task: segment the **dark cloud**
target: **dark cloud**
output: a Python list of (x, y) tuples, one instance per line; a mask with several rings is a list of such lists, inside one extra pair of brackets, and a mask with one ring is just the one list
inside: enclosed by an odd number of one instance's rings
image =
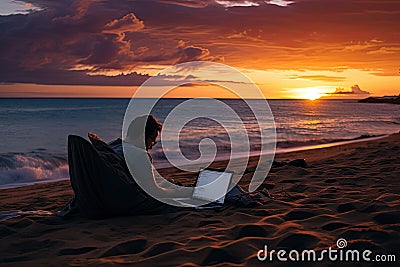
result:
[(330, 93), (330, 95), (367, 95), (371, 93), (364, 91), (358, 86), (360, 85), (355, 85), (351, 87), (351, 90), (347, 90), (343, 88), (336, 88), (335, 92)]
[(6, 69), (1, 66), (0, 69), (0, 80), (4, 83), (28, 83), (54, 85), (86, 85), (109, 86), (137, 86), (141, 84), (151, 76), (134, 72), (129, 74), (120, 74), (115, 76), (97, 75), (93, 76), (89, 75), (84, 71), (71, 70), (71, 71), (58, 70), (50, 68), (47, 68), (29, 71), (25, 71), (15, 70), (19, 73), (16, 75), (11, 71)]
[(122, 19), (116, 19), (106, 24), (104, 28), (103, 32), (108, 33), (123, 34), (127, 32), (133, 32), (138, 31), (144, 28), (144, 24), (143, 21), (139, 20), (133, 13), (129, 13), (121, 18)]
[(192, 45), (186, 46), (182, 41), (180, 47), (180, 48), (178, 53), (179, 57), (175, 63), (177, 64), (180, 63), (192, 61), (222, 61), (222, 57), (217, 57), (211, 56), (211, 54), (209, 50), (205, 48), (193, 46)]
[[(398, 62), (400, 47), (398, 28), (400, 12), (400, 2), (375, 0), (362, 1), (350, 0), (327, 1), (321, 0), (295, 0), (291, 1), (277, 0), (198, 0), (125, 0), (117, 1), (95, 0), (71, 0), (65, 1), (31, 0), (32, 4), (43, 9), (26, 15), (0, 16), (0, 82), (34, 82), (49, 83), (56, 78), (65, 79), (57, 84), (74, 84), (82, 79), (82, 75), (131, 73), (139, 67), (154, 65), (165, 65), (194, 60), (223, 61), (230, 66), (260, 69), (305, 69), (309, 70), (378, 69), (376, 75), (398, 75)], [(307, 77), (320, 80), (335, 79), (328, 77)], [(98, 84), (94, 75), (87, 79)], [(142, 80), (140, 74), (136, 74), (137, 84)]]
[[(152, 34), (168, 38), (172, 36), (187, 41), (191, 41), (193, 45), (204, 47), (211, 51), (213, 55), (223, 55), (226, 63), (233, 66), (260, 69), (287, 69), (332, 70), (336, 68), (361, 69), (374, 66), (391, 75), (397, 72), (397, 64), (392, 60), (394, 55), (399, 53), (400, 45), (399, 37), (392, 33), (398, 31), (396, 27), (400, 13), (400, 1), (381, 1), (375, 0), (367, 1), (345, 0), (332, 1), (316, 0), (294, 0), (292, 4), (279, 6), (275, 0), (275, 4), (268, 4), (264, 1), (251, 1), (259, 6), (226, 8), (215, 1), (202, 1), (202, 8), (190, 8), (184, 5), (184, 1), (179, 1), (179, 5), (173, 1), (169, 4), (161, 3), (157, 5), (149, 1), (141, 3), (137, 10), (136, 14), (144, 19), (147, 29), (151, 28)], [(244, 1), (226, 1), (232, 4), (244, 3)]]
[(201, 67), (205, 62), (194, 62), (188, 66), (182, 66), (181, 68), (177, 67), (174, 72), (176, 74), (158, 74), (155, 76), (156, 80), (152, 80), (152, 85), (158, 85), (163, 86), (170, 85), (174, 85), (178, 82), (184, 84), (183, 86), (194, 87), (192, 86), (199, 85), (224, 84), (239, 84), (246, 85), (250, 84), (252, 85), (255, 83), (249, 83), (245, 81), (236, 80), (232, 80), (232, 78), (228, 79), (222, 79), (214, 74), (209, 74), (216, 77), (213, 79), (203, 79), (199, 77), (192, 75), (185, 75), (189, 72), (194, 69)]
[[(143, 31), (146, 22), (134, 14), (139, 1), (124, 1), (116, 5), (114, 1), (82, 0), (53, 2), (42, 0), (33, 2), (43, 10), (25, 15), (0, 16), (0, 37), (2, 41), (0, 45), (0, 82), (55, 84), (113, 84), (117, 85), (128, 84), (139, 84), (149, 77), (133, 72), (137, 66), (149, 64), (171, 64), (191, 60), (214, 60), (209, 49), (195, 45), (182, 43), (181, 39), (159, 37), (148, 31)], [(133, 73), (129, 78), (125, 75), (108, 78), (106, 76), (122, 74), (120, 73)]]

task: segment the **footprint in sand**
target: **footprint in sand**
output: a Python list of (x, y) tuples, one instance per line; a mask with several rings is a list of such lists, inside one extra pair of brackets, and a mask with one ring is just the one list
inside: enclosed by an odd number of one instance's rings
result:
[(63, 241), (50, 239), (47, 239), (43, 240), (27, 240), (12, 244), (12, 247), (16, 248), (19, 252), (21, 254), (30, 252), (35, 251), (51, 249), (61, 247), (66, 243)]
[(302, 233), (298, 233), (294, 234), (291, 234), (284, 238), (279, 242), (277, 246), (278, 248), (299, 249), (306, 249), (315, 248), (320, 239), (313, 235)]
[(339, 222), (331, 222), (326, 224), (321, 227), (322, 229), (328, 231), (332, 231), (342, 228), (349, 226), (349, 224), (347, 224)]
[(172, 251), (184, 245), (181, 243), (170, 241), (166, 241), (168, 242), (164, 242), (158, 243), (149, 248), (143, 255), (145, 257), (151, 257), (157, 255), (163, 254), (163, 253)]
[(105, 252), (101, 257), (105, 257), (121, 255), (128, 254), (136, 254), (142, 252), (145, 248), (147, 243), (147, 239), (133, 239), (135, 240), (130, 240), (116, 245)]
[(80, 248), (69, 248), (60, 250), (58, 254), (59, 256), (66, 255), (78, 255), (85, 254), (98, 248), (96, 247), (82, 247)]
[(269, 235), (270, 231), (267, 231), (264, 227), (257, 225), (243, 225), (245, 226), (240, 226), (234, 227), (232, 231), (235, 238), (235, 239), (239, 239), (245, 237), (265, 237)]
[(201, 222), (200, 220), (198, 227), (201, 227), (213, 224), (223, 225), (225, 223), (221, 220), (202, 220)]
[(400, 213), (396, 212), (381, 212), (374, 216), (373, 219), (375, 221), (379, 224), (396, 224), (400, 223)]
[(296, 220), (302, 220), (310, 218), (318, 215), (318, 214), (308, 211), (296, 210), (298, 211), (291, 211), (284, 215), (284, 219), (287, 221)]
[(382, 203), (376, 202), (377, 203), (372, 203), (361, 209), (360, 212), (367, 213), (372, 213), (384, 210), (388, 210), (388, 205)]
[(221, 263), (232, 263), (239, 264), (242, 262), (239, 257), (227, 251), (226, 249), (222, 248), (209, 248), (210, 250), (206, 257), (203, 260), (201, 265), (215, 265)]
[(348, 212), (349, 211), (356, 210), (356, 207), (351, 203), (344, 203), (346, 204), (342, 204), (338, 205), (337, 210), (340, 213)]
[(345, 231), (341, 234), (345, 239), (350, 240), (374, 240), (374, 242), (384, 242), (391, 239), (391, 235), (388, 232), (384, 231), (368, 229), (358, 229), (352, 230), (354, 229), (350, 229)]

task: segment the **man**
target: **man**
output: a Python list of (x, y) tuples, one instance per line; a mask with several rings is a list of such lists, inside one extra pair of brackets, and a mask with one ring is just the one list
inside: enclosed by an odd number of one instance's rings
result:
[[(134, 119), (128, 129), (127, 136), (123, 141), (133, 163), (128, 165), (135, 167), (130, 173), (124, 159), (119, 155), (107, 144), (102, 141), (97, 135), (89, 133), (89, 138), (92, 144), (81, 137), (72, 135), (68, 136), (68, 160), (71, 185), (75, 194), (74, 198), (67, 205), (58, 215), (64, 217), (79, 213), (85, 217), (92, 218), (102, 218), (121, 215), (130, 215), (162, 213), (175, 211), (176, 209), (153, 198), (140, 187), (135, 180), (139, 180), (154, 190), (161, 190), (171, 194), (175, 189), (161, 187), (156, 181), (153, 174), (153, 167), (150, 155), (147, 151), (154, 146), (157, 137), (162, 128), (161, 124), (151, 115), (144, 115)], [(141, 179), (133, 179), (132, 174)]]
[[(156, 214), (173, 212), (181, 209), (159, 202), (154, 196), (165, 197), (179, 197), (188, 198), (192, 196), (193, 189), (179, 186), (155, 175), (154, 168), (149, 150), (156, 144), (156, 140), (163, 127), (153, 115), (143, 115), (134, 119), (129, 125), (126, 137), (122, 140), (112, 142), (113, 148), (101, 140), (97, 135), (89, 133), (89, 138), (93, 144), (80, 137), (71, 135), (68, 138), (68, 159), (71, 185), (75, 193), (74, 197), (58, 215), (64, 217), (79, 213), (86, 217), (95, 219), (123, 215)], [(233, 201), (238, 198), (243, 206), (253, 203), (240, 187), (236, 186), (228, 193), (227, 198)], [(126, 161), (130, 164), (126, 164), (122, 151), (123, 145)]]
[(192, 189), (182, 188), (170, 182), (172, 179), (168, 181), (157, 175), (158, 173), (154, 171), (154, 168), (151, 156), (148, 151), (157, 143), (156, 140), (162, 129), (162, 126), (153, 115), (143, 115), (135, 118), (130, 124), (126, 136), (123, 142), (124, 153), (126, 161), (131, 174), (146, 192), (152, 196), (169, 197), (190, 197), (193, 193)]

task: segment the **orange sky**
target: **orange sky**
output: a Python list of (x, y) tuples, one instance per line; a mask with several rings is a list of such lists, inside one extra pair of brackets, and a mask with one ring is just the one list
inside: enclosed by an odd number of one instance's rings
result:
[[(371, 95), (398, 95), (400, 91), (400, 29), (400, 2), (375, 0), (368, 1), (344, 0), (244, 1), (240, 0), (222, 1), (205, 0), (201, 1), (179, 0), (174, 1), (148, 0), (114, 2), (110, 1), (99, 2), (90, 0), (75, 1), (71, 6), (64, 3), (46, 3), (35, 1), (26, 2), (37, 10), (24, 16), (17, 15), (3, 2), (2, 10), (9, 10), (8, 16), (0, 16), (2, 27), (2, 42), (0, 50), (0, 97), (131, 97), (137, 87), (150, 76), (173, 64), (195, 60), (217, 61), (236, 68), (244, 73), (256, 83), (267, 98), (300, 98), (337, 97), (362, 98)], [(177, 90), (170, 96), (179, 97), (230, 97), (229, 93), (203, 86), (195, 89), (187, 87)], [(332, 94), (338, 87), (344, 94)], [(358, 89), (352, 90), (356, 84)]]

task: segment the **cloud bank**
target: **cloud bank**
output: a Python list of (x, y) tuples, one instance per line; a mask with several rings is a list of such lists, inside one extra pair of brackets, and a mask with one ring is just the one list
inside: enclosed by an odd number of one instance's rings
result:
[[(400, 36), (397, 32), (400, 13), (400, 2), (373, 0), (368, 1), (346, 0), (331, 1), (317, 0), (295, 0), (291, 1), (277, 0), (229, 0), (225, 1), (209, 0), (194, 1), (190, 0), (123, 0), (119, 1), (79, 0), (62, 1), (30, 0), (32, 4), (41, 9), (28, 14), (17, 14), (0, 17), (0, 82), (53, 84), (86, 84), (101, 85), (108, 79), (107, 84), (124, 85), (139, 85), (148, 77), (136, 70), (143, 67), (166, 65), (195, 60), (221, 61), (234, 67), (264, 70), (268, 69), (289, 70), (330, 70), (345, 66), (350, 69), (369, 69), (376, 75), (398, 75), (398, 60), (400, 52)], [(341, 78), (322, 77), (302, 77), (306, 79), (337, 81)]]
[(360, 85), (353, 85), (350, 90), (347, 90), (343, 88), (335, 88), (337, 89), (333, 92), (328, 95), (331, 95), (335, 96), (342, 95), (369, 95), (370, 93), (366, 91), (364, 91), (358, 86)]

